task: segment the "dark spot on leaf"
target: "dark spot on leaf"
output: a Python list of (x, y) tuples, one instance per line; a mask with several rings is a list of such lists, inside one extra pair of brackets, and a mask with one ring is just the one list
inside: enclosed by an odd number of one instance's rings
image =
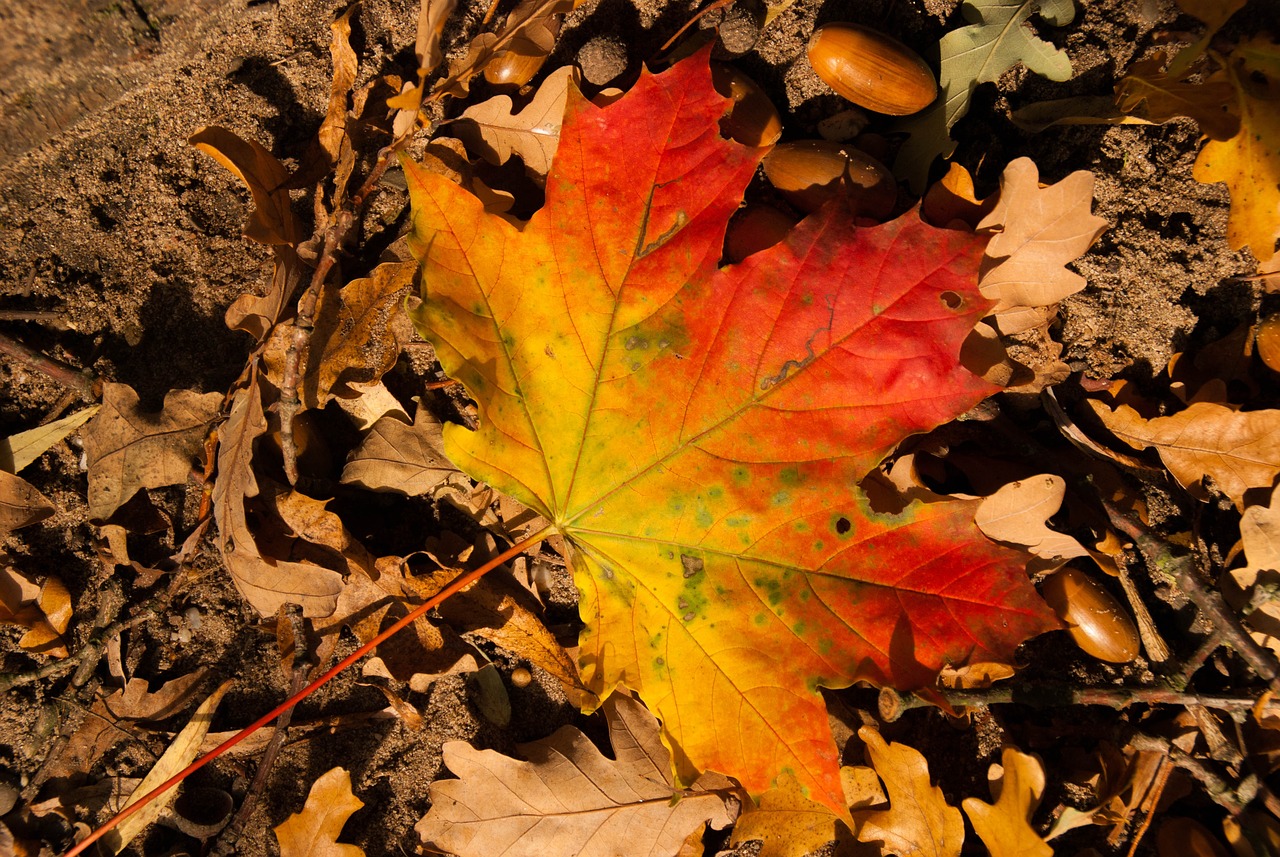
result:
[(683, 577), (690, 578), (703, 571), (704, 564), (702, 559), (685, 554), (681, 554), (681, 563), (683, 567)]
[(953, 310), (959, 309), (962, 304), (962, 299), (958, 294), (952, 291), (944, 291), (940, 296), (941, 300), (946, 307)]
[(851, 523), (846, 517), (841, 517), (836, 521), (835, 528), (837, 533), (842, 535), (849, 532), (852, 527)]

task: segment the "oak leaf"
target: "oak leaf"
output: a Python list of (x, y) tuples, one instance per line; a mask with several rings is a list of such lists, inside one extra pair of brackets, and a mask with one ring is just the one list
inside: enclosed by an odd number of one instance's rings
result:
[(12, 531), (44, 519), (54, 514), (56, 510), (50, 501), (33, 486), (25, 480), (5, 470), (0, 470), (0, 539), (6, 536)]
[[(17, 643), (25, 651), (64, 659), (69, 654), (64, 636), (73, 613), (70, 594), (63, 583), (56, 577), (47, 577), (43, 583), (38, 583), (15, 569), (0, 565), (0, 623), (15, 624), (27, 629)], [(0, 553), (0, 563), (6, 558)]]
[(453, 129), (458, 136), (487, 160), (495, 164), (504, 164), (514, 155), (520, 156), (528, 172), (540, 178), (548, 173), (557, 147), (567, 93), (576, 69), (572, 66), (564, 66), (548, 76), (539, 87), (532, 101), (518, 112), (512, 112), (513, 102), (509, 96), (499, 95), (465, 109)]
[(1107, 221), (1090, 213), (1093, 196), (1094, 175), (1087, 171), (1077, 171), (1049, 187), (1040, 187), (1037, 167), (1029, 158), (1019, 158), (1009, 164), (1002, 173), (1000, 197), (993, 210), (978, 224), (979, 231), (996, 231), (987, 247), (980, 287), (983, 296), (996, 302), (993, 312), (1003, 334), (1017, 333), (1039, 325), (1039, 315), (1026, 309), (1051, 306), (1086, 287), (1084, 278), (1064, 267), (1084, 254), (1107, 226)]
[(1121, 111), (1158, 123), (1166, 122), (1177, 117), (1188, 117), (1195, 120), (1204, 134), (1215, 140), (1226, 140), (1236, 135), (1240, 127), (1240, 120), (1230, 109), (1235, 99), (1235, 90), (1225, 75), (1216, 74), (1202, 83), (1189, 83), (1185, 75), (1174, 75), (1165, 68), (1165, 55), (1157, 52), (1153, 57), (1135, 62), (1117, 85), (1115, 103)]
[(481, 202), (446, 180), (406, 165), (423, 273), (423, 302), (412, 315), (450, 376), (462, 382), (482, 409), (479, 430), (445, 426), (445, 451), (461, 469), (532, 508), (571, 541), (584, 621), (580, 659), (588, 686), (603, 697), (621, 683), (635, 689), (660, 716), (682, 783), (709, 768), (732, 774), (759, 794), (787, 767), (813, 799), (844, 815), (837, 756), (819, 686), (842, 687), (858, 679), (910, 687), (928, 685), (944, 662), (1007, 661), (1020, 640), (1058, 625), (1028, 583), (1021, 561), (984, 539), (972, 524), (972, 503), (914, 503), (896, 515), (872, 510), (854, 484), (902, 439), (961, 414), (995, 389), (958, 365), (959, 345), (988, 306), (975, 287), (984, 238), (926, 226), (914, 211), (882, 226), (860, 227), (834, 204), (800, 224), (784, 242), (720, 270), (725, 226), (763, 153), (721, 138), (717, 129), (728, 100), (714, 93), (704, 55), (658, 76), (645, 73), (631, 91), (605, 109), (570, 91), (556, 162), (547, 180), (547, 203), (522, 229), (482, 212)]
[(806, 797), (796, 779), (788, 775), (778, 777), (778, 785), (762, 795), (758, 806), (744, 813), (734, 826), (730, 842), (733, 848), (751, 840), (760, 840), (762, 844), (757, 857), (801, 857), (815, 851), (837, 838), (839, 817), (832, 813), (831, 809)]
[(1255, 608), (1248, 615), (1247, 622), (1256, 641), (1280, 653), (1280, 600), (1269, 596), (1263, 591), (1265, 587), (1275, 588), (1280, 582), (1280, 486), (1272, 491), (1268, 504), (1248, 506), (1241, 515), (1240, 532), (1247, 566), (1226, 572), (1223, 589), (1224, 595), (1234, 607), (1243, 608), (1253, 600)]
[(939, 99), (934, 105), (901, 125), (912, 134), (900, 151), (894, 166), (896, 175), (908, 178), (915, 189), (922, 189), (930, 165), (936, 156), (949, 156), (956, 146), (949, 136), (950, 130), (967, 112), (973, 92), (980, 83), (996, 83), (1006, 71), (1021, 63), (1029, 70), (1057, 82), (1071, 78), (1072, 68), (1066, 53), (1039, 38), (1027, 24), (1034, 14), (1053, 26), (1064, 26), (1073, 20), (1075, 12), (1073, 0), (964, 0), (962, 13), (968, 25), (945, 35), (940, 43)]
[(676, 854), (687, 836), (705, 823), (720, 829), (732, 822), (738, 804), (731, 782), (713, 774), (684, 791), (672, 781), (670, 759), (652, 715), (637, 702), (619, 693), (604, 704), (615, 759), (606, 758), (580, 730), (565, 726), (547, 739), (518, 747), (527, 762), (455, 741), (444, 744), (444, 763), (460, 779), (436, 781), (431, 787), (432, 810), (415, 826), (423, 841), (463, 857), (571, 855), (578, 857), (657, 857)]
[(1203, 499), (1207, 496), (1201, 482), (1206, 474), (1243, 512), (1245, 490), (1270, 487), (1280, 472), (1280, 410), (1240, 411), (1230, 406), (1208, 402), (1196, 402), (1177, 414), (1145, 420), (1131, 407), (1122, 404), (1113, 410), (1095, 399), (1087, 401), (1108, 430), (1134, 449), (1154, 447), (1175, 479), (1194, 496)]
[(88, 465), (90, 517), (103, 521), (142, 489), (186, 483), (203, 442), (207, 427), (218, 414), (222, 399), (219, 393), (200, 394), (186, 390), (173, 390), (166, 395), (162, 410), (158, 415), (141, 411), (139, 396), (125, 384), (109, 383), (104, 386), (101, 409), (83, 430), (83, 439)]
[(1033, 829), (1029, 820), (1039, 804), (1045, 788), (1044, 770), (1038, 759), (1007, 746), (1003, 751), (1000, 765), (992, 765), (989, 780), (995, 804), (989, 804), (976, 798), (967, 798), (962, 801), (963, 808), (992, 857), (1052, 857), (1054, 851)]
[(864, 725), (857, 733), (865, 744), (868, 761), (882, 780), (889, 800), (889, 809), (860, 810), (853, 813), (858, 841), (882, 842), (885, 852), (903, 857), (947, 857), (958, 857), (964, 838), (964, 825), (960, 811), (947, 804), (941, 790), (931, 784), (926, 760), (918, 751), (904, 744), (885, 742), (878, 730)]
[(1256, 36), (1233, 51), (1225, 70), (1233, 87), (1240, 118), (1239, 133), (1227, 140), (1209, 140), (1199, 154), (1192, 173), (1199, 182), (1226, 182), (1231, 196), (1231, 208), (1228, 220), (1227, 239), (1232, 250), (1248, 246), (1260, 263), (1266, 263), (1276, 254), (1276, 241), (1280, 236), (1280, 46)]
[(367, 490), (392, 492), (409, 496), (420, 496), (428, 493), (450, 475), (459, 472), (445, 456), (441, 425), (426, 407), (419, 405), (412, 426), (394, 414), (388, 414), (374, 423), (360, 444), (352, 453), (342, 471), (341, 482), (359, 486)]
[(341, 767), (335, 767), (319, 777), (311, 786), (304, 808), (273, 828), (280, 845), (281, 857), (364, 857), (364, 850), (356, 846), (337, 842), (347, 821), (352, 814), (364, 806), (364, 802), (353, 795), (349, 773)]

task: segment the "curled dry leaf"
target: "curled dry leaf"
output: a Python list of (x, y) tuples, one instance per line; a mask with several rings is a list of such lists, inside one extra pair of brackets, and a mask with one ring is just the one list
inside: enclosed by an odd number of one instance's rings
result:
[(0, 470), (0, 539), (19, 528), (30, 525), (53, 515), (57, 509), (39, 491), (23, 479), (5, 470)]
[(280, 846), (281, 857), (364, 857), (364, 850), (356, 846), (337, 842), (347, 821), (352, 814), (364, 806), (364, 802), (353, 795), (349, 773), (341, 767), (335, 767), (318, 778), (311, 786), (303, 809), (273, 828)]
[(0, 470), (14, 474), (18, 473), (94, 416), (99, 410), (101, 406), (93, 405), (65, 417), (35, 428), (15, 434), (7, 438), (0, 438)]
[(296, 245), (302, 238), (301, 228), (293, 214), (287, 188), (288, 173), (282, 163), (258, 143), (244, 140), (229, 130), (215, 126), (204, 126), (187, 139), (191, 145), (214, 158), (218, 163), (243, 181), (250, 191), (255, 205), (244, 228), (244, 237), (268, 245)]
[(887, 744), (876, 729), (864, 725), (857, 733), (865, 745), (868, 761), (882, 780), (889, 799), (889, 808), (858, 810), (853, 813), (857, 838), (862, 842), (882, 842), (885, 853), (908, 857), (958, 857), (964, 838), (963, 818), (958, 810), (947, 804), (941, 790), (931, 784), (926, 760), (918, 751), (904, 744)]
[(83, 439), (88, 468), (90, 517), (100, 521), (106, 519), (140, 490), (185, 483), (191, 475), (193, 465), (202, 449), (207, 426), (218, 416), (223, 396), (218, 393), (199, 394), (188, 390), (172, 390), (166, 396), (160, 414), (142, 413), (138, 395), (125, 384), (109, 383), (104, 386), (101, 410), (84, 429)]
[(1066, 489), (1065, 479), (1053, 474), (1040, 474), (1007, 484), (981, 502), (975, 515), (975, 522), (989, 538), (1021, 546), (1039, 558), (1040, 562), (1029, 563), (1029, 570), (1040, 571), (1059, 566), (1068, 559), (1092, 555), (1075, 537), (1049, 529), (1046, 521), (1060, 510)]
[(1240, 411), (1230, 406), (1206, 402), (1193, 403), (1185, 410), (1171, 416), (1145, 420), (1131, 407), (1120, 404), (1114, 411), (1098, 400), (1088, 400), (1093, 410), (1109, 431), (1134, 449), (1154, 447), (1176, 480), (1194, 496), (1203, 499), (1207, 496), (1201, 481), (1207, 475), (1212, 478), (1219, 489), (1231, 499), (1239, 510), (1244, 509), (1244, 492), (1251, 488), (1270, 488), (1280, 472), (1280, 410)]
[(218, 477), (213, 490), (214, 515), (219, 534), (218, 543), (224, 562), (238, 589), (252, 607), (264, 616), (272, 616), (286, 603), (299, 604), (307, 617), (323, 617), (334, 613), (346, 566), (340, 571), (319, 565), (262, 555), (251, 524), (246, 504), (257, 503), (260, 491), (253, 467), (254, 444), (268, 429), (262, 402), (261, 380), (255, 374), (248, 387), (235, 393), (228, 419), (221, 428), (218, 458)]
[(459, 137), (492, 164), (503, 164), (515, 154), (521, 158), (527, 171), (539, 180), (545, 178), (557, 148), (567, 92), (577, 70), (572, 66), (564, 66), (548, 76), (539, 87), (532, 101), (518, 112), (512, 112), (513, 102), (509, 96), (499, 95), (466, 109), (453, 128)]
[[(222, 698), (232, 686), (233, 681), (226, 681), (203, 701), (184, 728), (176, 735), (170, 745), (141, 782), (131, 793), (123, 808), (131, 806), (152, 790), (188, 766), (196, 757)], [(170, 789), (127, 818), (102, 838), (103, 847), (116, 855), (134, 838), (161, 815), (178, 794), (174, 789)]]
[[(13, 568), (0, 567), (0, 623), (16, 624), (26, 629), (18, 644), (24, 651), (60, 658), (69, 656), (64, 636), (73, 613), (71, 597), (64, 584), (55, 577), (48, 577), (41, 584)], [(0, 552), (0, 562), (6, 557)]]
[(1044, 319), (1027, 309), (1051, 306), (1084, 288), (1085, 279), (1064, 267), (1085, 253), (1105, 228), (1108, 222), (1090, 213), (1093, 197), (1094, 175), (1086, 171), (1076, 171), (1052, 186), (1040, 187), (1036, 165), (1028, 158), (1018, 158), (1005, 168), (996, 207), (978, 224), (978, 231), (995, 232), (985, 251), (980, 289), (985, 298), (997, 302), (993, 310), (1000, 330), (1008, 335), (1038, 326)]
[(1231, 110), (1236, 94), (1231, 82), (1224, 74), (1216, 74), (1202, 83), (1189, 83), (1186, 74), (1174, 75), (1165, 68), (1166, 56), (1160, 52), (1151, 57), (1132, 64), (1116, 88), (1115, 104), (1125, 114), (1138, 115), (1151, 122), (1162, 123), (1177, 117), (1188, 117), (1195, 120), (1204, 134), (1215, 140), (1228, 140), (1239, 132), (1241, 119)]
[(1043, 767), (1037, 758), (1007, 746), (1003, 751), (1001, 765), (992, 765), (988, 777), (994, 804), (988, 804), (976, 798), (967, 798), (962, 801), (963, 808), (992, 857), (1052, 857), (1054, 851), (1036, 832), (1029, 822), (1045, 790), (1045, 777)]
[(545, 740), (517, 747), (525, 762), (488, 750), (477, 750), (459, 741), (444, 744), (444, 763), (460, 779), (436, 781), (431, 787), (432, 810), (415, 826), (423, 842), (464, 857), (541, 857), (570, 854), (579, 857), (662, 857), (676, 854), (689, 834), (705, 823), (720, 829), (731, 823), (739, 805), (732, 782), (711, 773), (688, 789), (679, 789), (672, 780), (670, 758), (660, 738), (656, 721), (640, 703), (617, 693), (604, 704), (615, 759), (606, 758), (577, 728), (564, 727)]
[[(353, 280), (341, 289), (323, 289), (318, 300), (309, 349), (299, 367), (298, 393), (304, 408), (323, 408), (332, 397), (352, 398), (359, 391), (347, 385), (355, 383), (366, 384), (377, 380), (392, 367), (401, 348), (395, 322), (405, 292), (412, 282), (417, 269), (416, 262), (386, 262), (376, 267), (369, 277)], [(293, 324), (281, 324), (273, 331), (264, 354), (268, 377), (277, 387), (281, 385), (288, 346), (294, 331)]]
[(441, 424), (427, 408), (419, 404), (412, 425), (392, 414), (380, 418), (370, 429), (359, 446), (352, 453), (342, 471), (341, 482), (374, 491), (383, 491), (418, 497), (427, 494), (451, 474), (460, 473), (444, 454)]
[(929, 109), (906, 121), (901, 127), (911, 133), (894, 163), (894, 171), (900, 177), (907, 178), (916, 191), (923, 189), (930, 165), (936, 156), (949, 156), (956, 146), (949, 137), (950, 129), (967, 112), (973, 92), (980, 83), (995, 83), (1007, 71), (1021, 62), (1029, 70), (1055, 81), (1065, 81), (1071, 77), (1072, 69), (1067, 54), (1038, 37), (1026, 23), (1035, 14), (1052, 26), (1064, 26), (1072, 21), (1075, 11), (1072, 0), (965, 0), (962, 13), (968, 25), (945, 35), (940, 42), (941, 59), (939, 81), (942, 97)]

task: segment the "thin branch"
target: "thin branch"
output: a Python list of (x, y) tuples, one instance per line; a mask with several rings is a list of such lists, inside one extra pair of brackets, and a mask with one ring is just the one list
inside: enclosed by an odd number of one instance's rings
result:
[(26, 365), (59, 383), (77, 390), (86, 401), (94, 401), (101, 397), (101, 382), (91, 372), (77, 368), (57, 359), (38, 352), (0, 332), (0, 352)]

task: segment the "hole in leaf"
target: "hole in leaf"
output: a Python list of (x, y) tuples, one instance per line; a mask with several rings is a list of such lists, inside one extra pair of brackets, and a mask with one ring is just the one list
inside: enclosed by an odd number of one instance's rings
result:
[(852, 527), (851, 523), (846, 517), (841, 517), (836, 521), (835, 528), (837, 533), (842, 535), (849, 532)]
[(962, 303), (961, 297), (956, 293), (952, 291), (945, 291), (939, 296), (946, 307), (953, 310), (958, 309)]

